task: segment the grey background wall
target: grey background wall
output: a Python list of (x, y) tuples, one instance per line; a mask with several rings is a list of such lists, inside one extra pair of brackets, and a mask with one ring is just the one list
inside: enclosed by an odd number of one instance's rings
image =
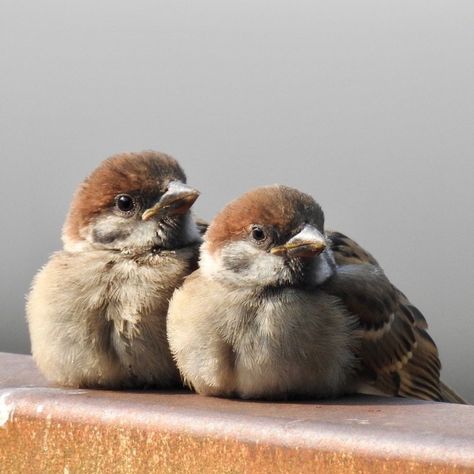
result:
[(0, 76), (1, 309), (0, 351), (29, 352), (29, 345), (24, 315), (24, 296), (34, 273), (60, 245), (60, 230), (74, 187), (104, 158), (118, 151), (152, 149), (167, 151), (181, 160), (191, 183), (203, 191), (195, 210), (208, 219), (229, 200), (255, 185), (282, 182), (312, 193), (325, 207), (328, 226), (346, 232), (373, 252), (394, 282), (417, 304), (427, 317), (444, 364), (444, 378), (474, 403), (474, 308), (472, 287), (474, 280), (473, 154), (474, 102), (474, 2), (466, 1), (234, 1), (133, 1), (19, 1), (1, 1), (0, 28), (1, 71)]

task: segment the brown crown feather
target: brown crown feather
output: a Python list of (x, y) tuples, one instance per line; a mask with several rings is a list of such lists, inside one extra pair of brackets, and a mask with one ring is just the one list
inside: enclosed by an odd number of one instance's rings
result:
[(185, 183), (186, 177), (182, 169), (174, 158), (162, 153), (151, 151), (146, 151), (139, 153), (124, 153), (115, 155), (103, 161), (84, 181), (77, 190), (72, 201), (64, 227), (64, 234), (71, 240), (79, 240), (81, 229), (89, 224), (91, 220), (105, 209), (113, 205), (115, 197), (121, 193), (130, 193), (139, 191), (156, 190), (162, 187), (164, 192), (164, 186), (171, 180), (179, 180)]
[(216, 216), (210, 225), (205, 236), (209, 251), (213, 253), (226, 242), (240, 239), (248, 230), (252, 224), (275, 226), (279, 232), (284, 233), (289, 231), (299, 224), (305, 221), (308, 216), (317, 216), (315, 223), (321, 231), (324, 226), (324, 213), (312, 197), (297, 190), (283, 185), (274, 185), (257, 188), (246, 193), (230, 203)]

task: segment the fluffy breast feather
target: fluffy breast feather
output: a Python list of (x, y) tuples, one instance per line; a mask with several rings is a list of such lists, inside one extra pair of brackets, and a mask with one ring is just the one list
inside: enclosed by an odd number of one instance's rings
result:
[(49, 379), (65, 385), (81, 386), (109, 386), (134, 385), (136, 379), (155, 383), (161, 375), (164, 381), (177, 376), (170, 356), (165, 333), (167, 307), (173, 291), (189, 272), (196, 250), (189, 247), (172, 253), (143, 258), (133, 259), (114, 252), (98, 251), (69, 253), (64, 251), (56, 253), (36, 277), (27, 304), (27, 314), (29, 323), (33, 354), (40, 368)]

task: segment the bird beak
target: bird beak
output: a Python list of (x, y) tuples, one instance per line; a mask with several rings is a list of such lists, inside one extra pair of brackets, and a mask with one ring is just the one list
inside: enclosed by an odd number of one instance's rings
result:
[(142, 218), (145, 222), (156, 215), (168, 215), (185, 214), (195, 202), (200, 193), (195, 189), (179, 181), (173, 181), (168, 184), (168, 189), (154, 206), (144, 211)]
[(284, 244), (271, 249), (271, 253), (278, 256), (299, 257), (311, 257), (319, 255), (320, 253), (324, 251), (327, 245), (325, 238), (315, 227), (307, 224), (299, 233), (290, 239)]

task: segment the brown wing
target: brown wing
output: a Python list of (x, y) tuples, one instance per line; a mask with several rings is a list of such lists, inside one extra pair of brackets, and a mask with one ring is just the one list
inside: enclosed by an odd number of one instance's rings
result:
[[(358, 327), (354, 333), (359, 339), (357, 354), (361, 362), (361, 380), (373, 386), (376, 390), (387, 394), (429, 400), (444, 400), (444, 396), (440, 382), (440, 364), (436, 345), (426, 331), (427, 326), (426, 321), (420, 311), (411, 304), (404, 294), (391, 284), (374, 258), (356, 243), (346, 236), (337, 232), (327, 232), (338, 268), (336, 275), (325, 284), (326, 291), (340, 298), (349, 311), (358, 318)], [(459, 397), (455, 400), (451, 399), (445, 401), (463, 401)]]
[(378, 263), (372, 255), (367, 252), (354, 241), (340, 232), (334, 231), (327, 231), (325, 235), (329, 238), (331, 248), (337, 265), (356, 264), (362, 264), (366, 263), (378, 266)]

